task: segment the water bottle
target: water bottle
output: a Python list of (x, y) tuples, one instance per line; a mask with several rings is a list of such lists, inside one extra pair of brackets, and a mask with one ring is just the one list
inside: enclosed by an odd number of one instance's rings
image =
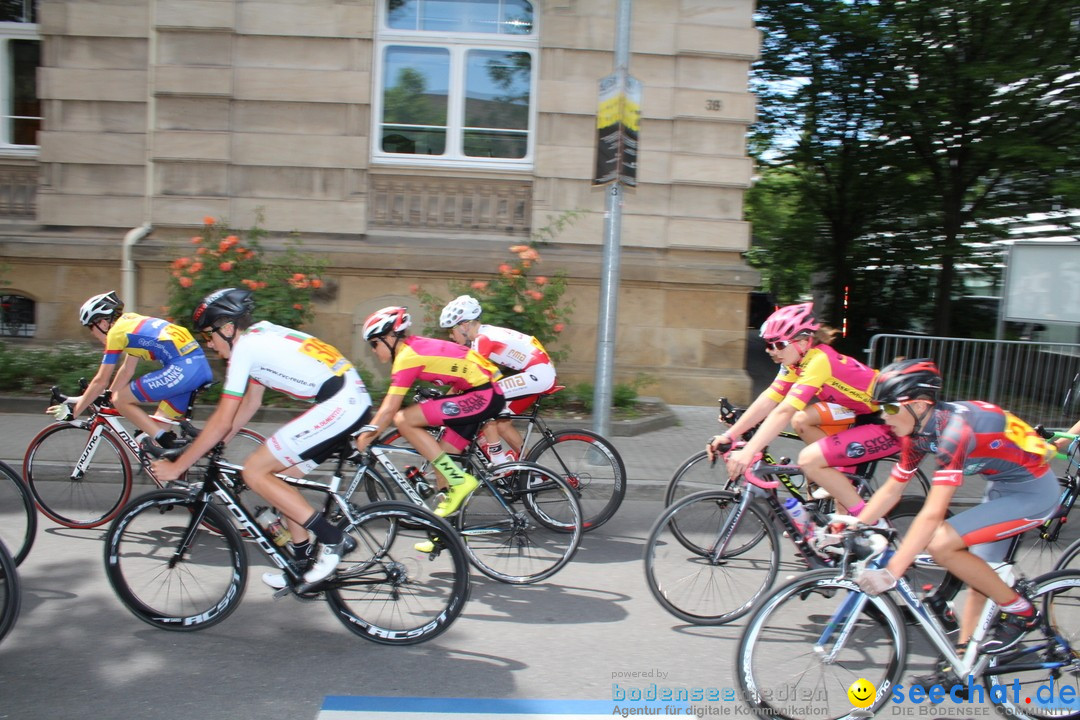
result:
[(805, 535), (810, 525), (810, 520), (801, 503), (793, 497), (787, 499), (784, 504), (784, 509), (800, 533)]
[(272, 508), (267, 507), (261, 509), (257, 516), (257, 520), (267, 531), (275, 545), (279, 546), (283, 546), (291, 539), (291, 535), (285, 526), (278, 514)]
[(434, 494), (434, 490), (426, 480), (420, 468), (413, 466), (406, 467), (406, 478), (414, 487), (420, 496), (425, 499), (429, 498)]

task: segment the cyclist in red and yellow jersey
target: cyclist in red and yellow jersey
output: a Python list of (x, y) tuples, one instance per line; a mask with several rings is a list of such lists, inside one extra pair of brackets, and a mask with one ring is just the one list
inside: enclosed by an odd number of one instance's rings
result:
[[(450, 447), (459, 451), (465, 448), (482, 423), (497, 416), (504, 406), (504, 397), (495, 382), (500, 376), (497, 367), (471, 349), (452, 342), (406, 334), (412, 320), (405, 307), (390, 306), (377, 311), (365, 321), (362, 332), (379, 361), (392, 363), (390, 387), (371, 424), (362, 428), (356, 442), (358, 450), (364, 451), (392, 421), (409, 443), (437, 469), (439, 489), (446, 490), (444, 500), (436, 507), (435, 514), (445, 517), (454, 513), (465, 499), (478, 485), (478, 481), (462, 469), (427, 431), (429, 426), (446, 426), (447, 432), (443, 439)], [(453, 393), (440, 398), (424, 400), (402, 410), (402, 402), (412, 386), (420, 380), (449, 387)]]
[(781, 367), (776, 379), (726, 432), (714, 437), (706, 446), (710, 455), (738, 439), (740, 435), (760, 422), (761, 426), (744, 447), (728, 454), (726, 462), (731, 478), (741, 475), (757, 453), (761, 452), (790, 423), (807, 445), (799, 454), (798, 462), (809, 480), (828, 491), (836, 501), (854, 516), (865, 504), (849, 480), (837, 469), (892, 455), (899, 450), (899, 441), (879, 417), (871, 395), (877, 371), (850, 357), (840, 354), (829, 346), (836, 332), (820, 326), (813, 317), (811, 303), (783, 307), (773, 313), (762, 326), (761, 331), (768, 353)]
[[(113, 291), (89, 298), (80, 309), (80, 321), (106, 348), (101, 365), (82, 396), (68, 398), (64, 403), (49, 408), (48, 412), (61, 421), (76, 417), (101, 395), (112, 379), (111, 396), (113, 406), (143, 432), (160, 441), (167, 431), (138, 405), (142, 402), (158, 402), (157, 415), (173, 421), (187, 412), (194, 391), (212, 380), (212, 371), (202, 349), (187, 329), (162, 319), (124, 312), (124, 304)], [(139, 359), (161, 362), (162, 368), (133, 379)]]

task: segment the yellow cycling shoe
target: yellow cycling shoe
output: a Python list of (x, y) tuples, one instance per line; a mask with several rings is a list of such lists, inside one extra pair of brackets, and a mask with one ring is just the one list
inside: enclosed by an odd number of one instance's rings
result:
[(429, 540), (415, 543), (413, 548), (417, 551), (426, 554), (432, 554), (435, 550), (435, 545), (433, 541)]
[(479, 482), (472, 476), (465, 473), (463, 480), (458, 485), (451, 485), (445, 493), (445, 498), (435, 509), (434, 514), (440, 517), (446, 517), (456, 512), (464, 500), (479, 486)]

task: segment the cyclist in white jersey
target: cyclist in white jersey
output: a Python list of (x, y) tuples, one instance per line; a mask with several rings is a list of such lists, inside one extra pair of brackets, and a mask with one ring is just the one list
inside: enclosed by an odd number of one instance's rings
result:
[[(343, 556), (355, 548), (355, 541), (313, 508), (297, 489), (274, 475), (283, 472), (302, 477), (336, 452), (345, 438), (372, 418), (371, 399), (354, 367), (338, 350), (310, 335), (264, 321), (253, 323), (254, 302), (250, 290), (227, 288), (207, 296), (192, 314), (196, 329), (203, 334), (208, 345), (229, 361), (221, 400), (200, 434), (174, 463), (164, 460), (153, 463), (156, 476), (163, 481), (175, 480), (219, 442), (229, 438), (251, 419), (261, 404), (266, 387), (310, 403), (314, 406), (276, 431), (265, 444), (246, 458), (243, 474), (244, 483), (283, 513), (293, 539), (291, 548), (298, 565), (305, 566), (313, 554), (308, 532), (313, 533), (322, 549), (304, 575), (305, 583), (316, 584), (332, 574)], [(284, 573), (266, 573), (262, 581), (274, 588), (285, 587)]]
[[(476, 299), (466, 294), (454, 299), (444, 307), (440, 317), (440, 326), (449, 330), (451, 339), (460, 344), (469, 346), (479, 354), (497, 365), (517, 372), (504, 377), (496, 382), (507, 402), (503, 414), (520, 414), (530, 407), (541, 394), (551, 389), (556, 384), (556, 371), (545, 349), (538, 339), (512, 329), (480, 323), (482, 307)], [(509, 419), (501, 419), (484, 427), (488, 455), (495, 464), (515, 459), (520, 455), (523, 440)], [(504, 450), (502, 443), (503, 438), (510, 447)]]

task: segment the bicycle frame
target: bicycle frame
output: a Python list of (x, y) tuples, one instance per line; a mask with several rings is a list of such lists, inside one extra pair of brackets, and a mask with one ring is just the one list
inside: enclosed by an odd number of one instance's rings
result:
[(160, 485), (153, 473), (150, 459), (143, 457), (139, 447), (134, 438), (127, 430), (120, 421), (121, 414), (113, 408), (96, 408), (93, 416), (86, 420), (79, 420), (69, 421), (69, 424), (91, 430), (85, 449), (73, 468), (73, 479), (82, 476), (95, 454), (103, 432), (111, 432), (129, 451), (154, 480), (155, 484)]

